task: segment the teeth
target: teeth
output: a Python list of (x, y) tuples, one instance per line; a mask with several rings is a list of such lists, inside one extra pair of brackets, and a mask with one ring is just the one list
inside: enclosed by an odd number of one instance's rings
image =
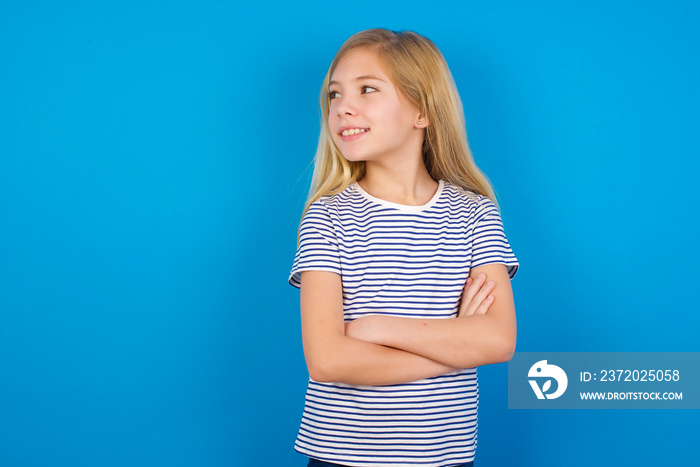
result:
[(354, 129), (345, 130), (340, 133), (344, 136), (349, 136), (357, 134), (368, 131), (367, 129), (362, 129), (356, 128)]

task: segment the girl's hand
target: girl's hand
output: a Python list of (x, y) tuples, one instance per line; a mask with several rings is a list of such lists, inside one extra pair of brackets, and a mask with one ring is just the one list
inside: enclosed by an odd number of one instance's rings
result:
[(458, 313), (458, 317), (480, 314), (487, 314), (489, 307), (494, 303), (494, 297), (490, 294), (495, 287), (495, 282), (490, 280), (488, 282), (485, 273), (479, 273), (475, 279), (469, 277), (466, 282), (462, 295)]

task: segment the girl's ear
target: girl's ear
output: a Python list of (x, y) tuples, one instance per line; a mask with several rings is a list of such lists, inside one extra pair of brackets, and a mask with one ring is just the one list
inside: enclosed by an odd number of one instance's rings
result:
[(419, 116), (419, 118), (417, 122), (416, 123), (416, 127), (419, 128), (427, 128), (425, 127), (429, 126), (429, 121), (427, 117), (422, 115), (423, 116)]

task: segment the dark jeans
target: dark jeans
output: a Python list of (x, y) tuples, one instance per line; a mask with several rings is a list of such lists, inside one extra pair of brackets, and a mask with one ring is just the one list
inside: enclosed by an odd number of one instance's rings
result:
[[(310, 457), (307, 467), (346, 467), (341, 464), (337, 464), (319, 460)], [(453, 467), (473, 467), (473, 462), (468, 463), (462, 464)]]

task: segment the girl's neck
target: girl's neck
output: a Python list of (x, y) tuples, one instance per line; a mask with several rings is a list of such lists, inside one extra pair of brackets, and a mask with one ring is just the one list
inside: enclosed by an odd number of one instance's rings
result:
[(366, 163), (366, 175), (357, 183), (368, 193), (374, 197), (398, 204), (420, 206), (429, 202), (435, 194), (439, 184), (432, 179), (421, 159), (414, 167), (389, 168), (378, 164)]

